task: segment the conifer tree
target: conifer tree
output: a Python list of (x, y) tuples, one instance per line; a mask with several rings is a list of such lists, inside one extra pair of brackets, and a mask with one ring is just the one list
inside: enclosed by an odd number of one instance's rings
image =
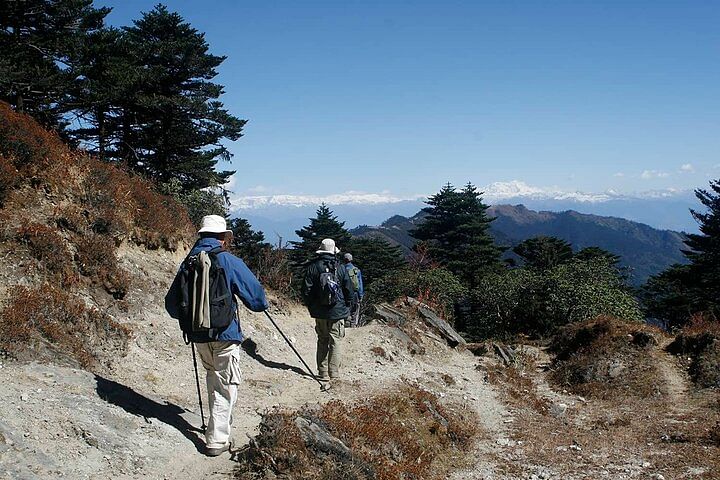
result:
[(137, 89), (140, 72), (135, 63), (135, 57), (122, 30), (110, 27), (89, 34), (87, 41), (75, 51), (73, 58), (76, 73), (76, 77), (71, 90), (71, 99), (76, 127), (69, 132), (69, 136), (83, 146), (83, 148), (97, 155), (101, 160), (120, 159), (120, 151), (129, 151), (121, 144), (124, 140), (121, 133), (120, 125), (121, 115)]
[(473, 184), (469, 183), (460, 191), (448, 183), (436, 194), (429, 198), (427, 202), (429, 206), (423, 209), (427, 215), (422, 223), (410, 233), (427, 247), (427, 252), (431, 259), (438, 262), (456, 275), (471, 288), (475, 283), (478, 275), (485, 271), (499, 268), (502, 249), (496, 246), (488, 231), (490, 223), (493, 219), (488, 217), (487, 212), (488, 206), (482, 202), (481, 194)]
[(546, 270), (566, 262), (573, 258), (573, 252), (570, 244), (559, 238), (548, 236), (539, 236), (525, 240), (513, 248), (513, 252), (522, 258), (526, 266), (532, 268), (539, 270)]
[(61, 116), (71, 108), (67, 98), (76, 74), (71, 58), (76, 50), (87, 43), (87, 35), (102, 28), (104, 17), (111, 11), (110, 7), (94, 8), (91, 0), (15, 0), (2, 2), (0, 10), (0, 99), (9, 103), (17, 110), (31, 114), (46, 128), (59, 128), (65, 125)]
[(234, 218), (229, 221), (228, 228), (233, 232), (233, 237), (230, 243), (230, 251), (235, 255), (239, 257), (252, 267), (255, 264), (263, 249), (269, 247), (265, 240), (263, 232), (253, 230), (250, 224), (246, 219), (240, 218)]
[(122, 112), (119, 121), (119, 156), (134, 169), (161, 182), (175, 178), (180, 180), (185, 189), (197, 189), (225, 184), (232, 171), (215, 171), (218, 160), (229, 160), (232, 156), (222, 141), (239, 139), (245, 122), (230, 114), (219, 100), (224, 87), (211, 81), (217, 74), (216, 68), (227, 58), (211, 54), (203, 33), (198, 32), (178, 14), (169, 11), (165, 6), (160, 4), (124, 30), (129, 49), (136, 58), (136, 67), (142, 73), (134, 76), (133, 92), (121, 106)]
[(705, 211), (691, 210), (691, 214), (699, 224), (700, 234), (687, 234), (686, 244), (690, 249), (684, 252), (690, 262), (692, 271), (697, 277), (699, 287), (703, 293), (703, 302), (709, 308), (716, 309), (720, 301), (720, 180), (712, 180), (710, 184), (710, 190), (702, 189), (696, 189), (695, 194), (701, 204), (705, 207)]
[(315, 256), (322, 240), (326, 238), (331, 238), (336, 242), (336, 246), (344, 251), (348, 248), (351, 239), (351, 235), (344, 227), (345, 223), (339, 221), (326, 204), (322, 203), (316, 212), (316, 217), (310, 219), (310, 224), (295, 232), (301, 241), (291, 241), (290, 243), (293, 247), (291, 254), (291, 260), (297, 265), (302, 265)]
[(709, 189), (696, 189), (695, 194), (705, 210), (691, 210), (692, 216), (698, 221), (700, 234), (688, 234), (685, 242), (689, 249), (683, 252), (690, 262), (688, 265), (674, 265), (658, 275), (651, 277), (643, 288), (642, 294), (647, 313), (654, 317), (667, 320), (672, 326), (682, 326), (694, 313), (705, 312), (712, 314), (717, 318), (720, 313), (720, 180), (712, 180)]
[(619, 268), (618, 266), (620, 262), (620, 256), (612, 253), (602, 248), (594, 246), (586, 247), (580, 250), (574, 254), (574, 258), (578, 260), (585, 261), (591, 260), (597, 258), (604, 258), (608, 260), (612, 266)]
[(389, 275), (397, 271), (407, 264), (398, 245), (392, 245), (383, 239), (373, 238), (353, 238), (347, 250), (353, 255), (353, 264), (361, 269), (365, 288), (384, 276)]

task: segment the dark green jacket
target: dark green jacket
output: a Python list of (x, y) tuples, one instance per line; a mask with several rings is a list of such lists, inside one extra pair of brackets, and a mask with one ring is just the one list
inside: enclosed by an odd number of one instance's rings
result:
[[(302, 292), (303, 299), (308, 309), (310, 315), (314, 318), (329, 320), (337, 320), (346, 319), (350, 314), (351, 304), (354, 292), (354, 287), (350, 278), (341, 262), (337, 260), (333, 254), (321, 254), (315, 259), (311, 261), (306, 270)], [(319, 288), (320, 274), (333, 263), (336, 263), (336, 271), (341, 290), (342, 295), (334, 305), (321, 305), (318, 300), (320, 296)]]

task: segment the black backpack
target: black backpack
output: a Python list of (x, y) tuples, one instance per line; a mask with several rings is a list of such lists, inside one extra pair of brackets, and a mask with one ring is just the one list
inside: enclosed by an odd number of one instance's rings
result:
[(329, 306), (334, 306), (342, 296), (342, 294), (337, 272), (338, 268), (337, 261), (324, 261), (322, 267), (325, 271), (321, 271), (319, 276), (318, 301), (320, 305)]
[(210, 328), (194, 327), (192, 307), (193, 299), (196, 294), (194, 287), (194, 278), (199, 259), (199, 253), (195, 255), (189, 255), (183, 262), (176, 280), (177, 285), (172, 285), (176, 290), (173, 301), (177, 302), (179, 324), (186, 340), (191, 333), (195, 339), (200, 334), (205, 334), (210, 339), (214, 339), (231, 324), (234, 314), (234, 307), (232, 294), (228, 287), (227, 278), (224, 269), (218, 264), (218, 254), (224, 251), (220, 246), (207, 252), (210, 261), (209, 280), (209, 297)]

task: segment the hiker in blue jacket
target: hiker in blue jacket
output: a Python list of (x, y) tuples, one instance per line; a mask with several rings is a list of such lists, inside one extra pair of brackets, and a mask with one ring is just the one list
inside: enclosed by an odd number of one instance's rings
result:
[[(240, 345), (244, 338), (237, 314), (238, 304), (234, 305), (232, 322), (214, 338), (210, 338), (206, 332), (188, 332), (188, 340), (196, 344), (199, 357), (206, 371), (206, 377), (210, 414), (206, 434), (206, 455), (216, 456), (230, 449), (230, 425), (232, 410), (237, 398), (237, 387), (241, 381), (240, 360)], [(268, 305), (263, 287), (242, 260), (226, 251), (221, 251), (217, 256), (217, 264), (224, 269), (228, 284), (228, 289), (233, 295), (235, 303), (238, 297), (249, 310), (261, 312), (267, 309)], [(230, 238), (231, 231), (227, 229), (225, 219), (217, 214), (203, 217), (201, 227), (198, 233), (200, 237), (188, 255), (195, 255), (202, 251), (208, 252), (219, 247), (224, 249)], [(178, 305), (173, 296), (179, 282), (179, 272), (166, 298), (166, 309), (173, 318), (180, 318)]]
[(362, 274), (361, 270), (353, 264), (353, 257), (351, 253), (344, 253), (344, 266), (353, 284), (355, 291), (353, 296), (350, 316), (345, 325), (353, 328), (359, 325), (360, 312), (361, 308), (360, 308), (364, 293)]

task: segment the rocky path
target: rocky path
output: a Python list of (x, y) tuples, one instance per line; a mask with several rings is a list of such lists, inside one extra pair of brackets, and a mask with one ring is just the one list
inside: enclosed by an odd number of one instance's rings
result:
[[(0, 370), (0, 478), (26, 478), (121, 479), (150, 478), (167, 479), (228, 478), (235, 464), (228, 455), (210, 459), (201, 454), (203, 442), (199, 433), (200, 420), (190, 350), (181, 340), (174, 321), (165, 317), (160, 309), (149, 305), (143, 315), (134, 319), (136, 334), (129, 353), (106, 372), (96, 375), (82, 370), (50, 365), (5, 363)], [(326, 393), (321, 392), (317, 383), (302, 372), (297, 359), (264, 316), (246, 313), (243, 323), (246, 333), (258, 346), (243, 356), (244, 380), (234, 412), (234, 440), (241, 447), (254, 434), (262, 411), (276, 406), (296, 408), (305, 404), (339, 399), (347, 402), (391, 388), (401, 381), (415, 382), (450, 401), (478, 412), (482, 420), (486, 443), (478, 446), (478, 453), (492, 447), (502, 431), (504, 410), (476, 367), (477, 359), (467, 352), (457, 352), (430, 339), (426, 340), (426, 354), (412, 355), (391, 328), (378, 325), (346, 330), (344, 377)], [(276, 312), (278, 322), (311, 366), (315, 355), (313, 323), (304, 311), (295, 309), (284, 314)], [(384, 357), (372, 352), (372, 347), (382, 347)]]

